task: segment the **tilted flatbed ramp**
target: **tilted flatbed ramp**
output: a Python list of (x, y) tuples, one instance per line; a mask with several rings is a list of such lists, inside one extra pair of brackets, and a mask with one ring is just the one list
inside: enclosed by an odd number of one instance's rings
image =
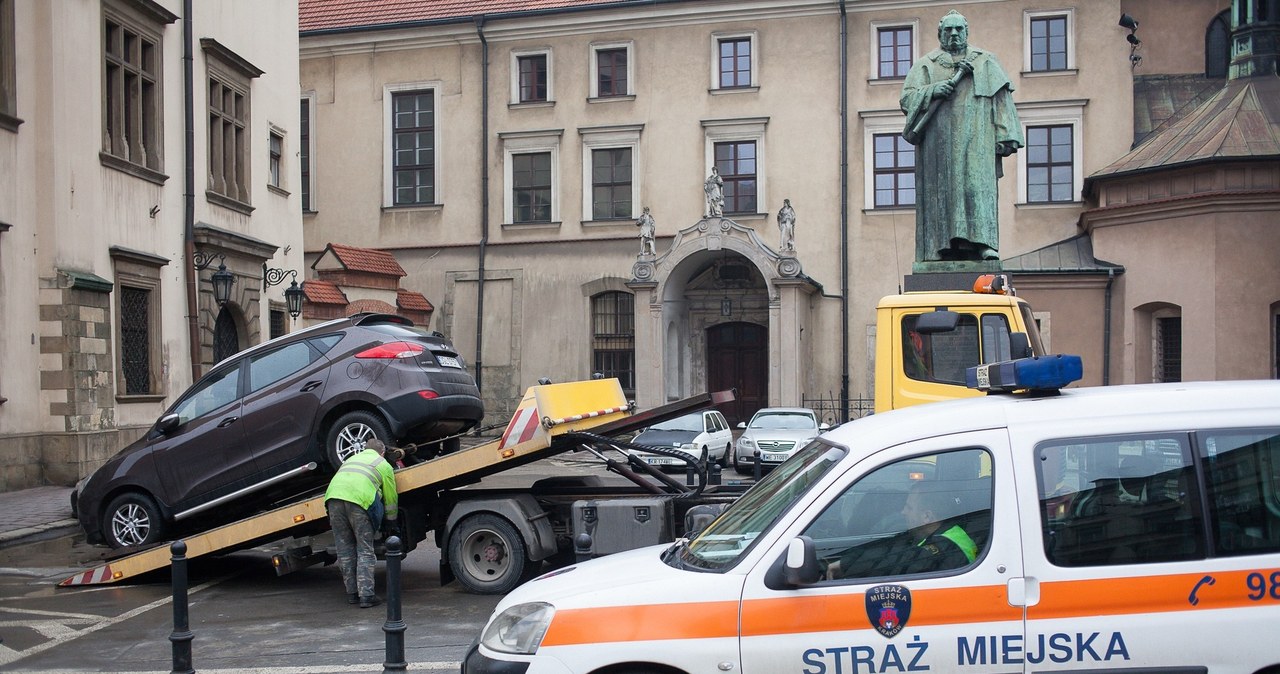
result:
[[(579, 430), (607, 436), (625, 434), (652, 424), (732, 399), (732, 392), (703, 394), (634, 414), (616, 378), (530, 386), (500, 439), (465, 449), (396, 471), (397, 491), (401, 496), (423, 488), (443, 489), (475, 482), (482, 478), (575, 448), (575, 444), (562, 436)], [(185, 556), (189, 559), (215, 553), (247, 549), (292, 535), (316, 533), (329, 529), (323, 495), (308, 497), (241, 520), (182, 538), (187, 547)], [(124, 556), (66, 578), (58, 584), (62, 587), (107, 584), (129, 579), (168, 565), (172, 559), (169, 544), (160, 545)]]

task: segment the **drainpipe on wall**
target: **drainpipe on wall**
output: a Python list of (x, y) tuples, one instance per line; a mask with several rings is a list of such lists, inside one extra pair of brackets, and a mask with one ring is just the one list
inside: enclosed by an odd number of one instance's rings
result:
[(485, 262), (489, 229), (489, 211), (488, 207), (489, 189), (488, 124), (489, 100), (489, 47), (483, 31), (484, 15), (475, 16), (476, 29), (482, 48), (482, 119), (481, 150), (482, 188), (480, 193), (481, 205), (481, 236), (478, 249), (478, 276), (474, 376), (476, 384), (483, 398), (482, 378), (483, 374), (482, 366), (485, 282)]
[(1109, 269), (1104, 302), (1104, 321), (1102, 371), (1102, 386), (1109, 385), (1110, 354), (1112, 299), (1112, 288), (1114, 281), (1114, 269)]
[(194, 265), (195, 244), (194, 235), (194, 107), (193, 26), (192, 22), (193, 0), (184, 0), (183, 11), (183, 72), (184, 94), (184, 176), (183, 217), (185, 250), (184, 271), (186, 283), (187, 312), (192, 380), (193, 384), (201, 376), (201, 355), (198, 319), (198, 296), (197, 271)]
[(839, 52), (840, 56), (840, 138), (841, 240), (840, 263), (841, 333), (841, 423), (847, 422), (850, 397), (849, 382), (849, 358), (848, 255), (849, 245), (847, 228), (849, 215), (848, 172), (848, 85), (847, 16), (845, 0), (840, 0)]

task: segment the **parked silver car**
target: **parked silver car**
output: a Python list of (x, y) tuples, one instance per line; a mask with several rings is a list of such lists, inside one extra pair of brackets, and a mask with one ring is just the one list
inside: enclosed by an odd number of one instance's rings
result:
[(736, 472), (745, 474), (752, 472), (758, 451), (762, 468), (770, 468), (781, 463), (824, 431), (830, 428), (828, 424), (819, 422), (814, 411), (807, 408), (789, 407), (763, 408), (756, 412), (749, 422), (737, 425), (743, 432), (735, 445), (733, 462)]

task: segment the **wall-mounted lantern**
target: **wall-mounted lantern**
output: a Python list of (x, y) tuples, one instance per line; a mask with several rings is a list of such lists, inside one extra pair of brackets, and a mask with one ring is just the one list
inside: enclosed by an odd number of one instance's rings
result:
[(263, 290), (283, 282), (286, 277), (292, 277), (291, 286), (284, 291), (284, 295), (289, 315), (295, 320), (301, 312), (304, 295), (303, 287), (296, 282), (297, 270), (286, 270), (275, 268), (269, 268), (264, 262), (263, 267)]
[(211, 275), (212, 288), (215, 301), (221, 306), (229, 300), (231, 295), (231, 287), (235, 279), (234, 275), (225, 268), (225, 254), (211, 254), (200, 251), (195, 251), (193, 260), (196, 271), (202, 271), (210, 267), (215, 257), (219, 262), (219, 268)]

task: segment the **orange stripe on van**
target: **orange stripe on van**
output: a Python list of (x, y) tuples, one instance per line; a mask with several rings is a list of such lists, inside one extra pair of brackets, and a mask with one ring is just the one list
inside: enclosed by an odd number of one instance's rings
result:
[(559, 646), (588, 643), (735, 637), (738, 632), (738, 603), (733, 601), (605, 607), (599, 608), (557, 610), (542, 643), (543, 646)]
[(1040, 603), (1028, 609), (1028, 620), (1044, 619), (1218, 609), (1256, 606), (1258, 602), (1248, 598), (1247, 576), (1256, 570), (1212, 573), (1214, 584), (1201, 584), (1196, 591), (1196, 605), (1190, 602), (1190, 594), (1207, 574), (1183, 574), (1042, 583)]

